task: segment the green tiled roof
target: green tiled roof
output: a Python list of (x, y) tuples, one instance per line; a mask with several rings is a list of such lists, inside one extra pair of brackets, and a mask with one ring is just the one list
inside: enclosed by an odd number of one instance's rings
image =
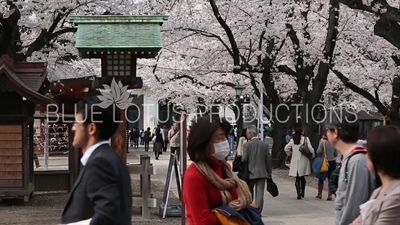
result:
[(78, 29), (76, 39), (76, 47), (81, 51), (95, 52), (96, 51), (157, 51), (161, 49), (163, 45), (161, 33), (161, 24), (169, 18), (166, 16), (121, 16), (117, 15), (91, 16), (78, 16), (70, 16), (70, 20), (78, 25)]

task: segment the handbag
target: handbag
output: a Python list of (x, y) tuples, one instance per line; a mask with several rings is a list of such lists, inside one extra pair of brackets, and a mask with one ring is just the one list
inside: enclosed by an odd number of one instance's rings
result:
[(240, 168), (237, 175), (238, 177), (239, 178), (244, 181), (248, 182), (250, 178), (249, 177), (250, 171), (249, 173), (248, 164), (247, 162), (240, 162)]
[(279, 191), (277, 186), (275, 182), (273, 181), (271, 177), (267, 177), (267, 190), (273, 197), (277, 197), (279, 195)]
[(241, 164), (242, 156), (237, 156), (239, 155), (235, 154), (235, 157), (232, 163), (232, 171), (235, 172), (239, 172), (241, 168)]
[(219, 221), (221, 225), (264, 225), (259, 208), (259, 207), (256, 206), (252, 204), (241, 210), (237, 211), (232, 208), (228, 206), (219, 207), (211, 211), (215, 213), (215, 214)]
[(308, 158), (312, 158), (312, 154), (309, 148), (308, 147), (307, 141), (307, 137), (304, 137), (304, 143), (300, 146), (299, 150), (302, 154)]
[(321, 173), (325, 173), (328, 172), (329, 168), (329, 162), (327, 158), (326, 149), (325, 141), (323, 140), (322, 139), (323, 144), (324, 156), (321, 167), (319, 172)]

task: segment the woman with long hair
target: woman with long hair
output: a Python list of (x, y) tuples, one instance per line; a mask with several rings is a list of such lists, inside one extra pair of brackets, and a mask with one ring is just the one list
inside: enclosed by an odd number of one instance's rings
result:
[[(329, 163), (329, 167), (328, 172), (322, 176), (319, 177), (318, 184), (318, 193), (316, 197), (316, 198), (321, 199), (322, 197), (322, 193), (324, 185), (324, 180), (327, 178), (329, 182), (331, 176), (333, 172), (336, 168), (336, 162), (337, 152), (335, 148), (331, 145), (327, 139), (326, 135), (324, 134), (321, 139), (321, 140), (317, 149), (317, 153), (316, 153), (318, 157), (325, 157), (327, 158)], [(333, 194), (330, 190), (328, 193), (327, 201), (332, 201), (332, 194)]]
[(248, 141), (246, 135), (246, 131), (247, 131), (246, 129), (242, 129), (240, 138), (239, 138), (237, 146), (237, 151), (236, 149), (237, 153), (235, 153), (239, 156), (241, 156), (243, 153), (243, 145)]
[(290, 141), (285, 147), (285, 151), (287, 155), (292, 156), (290, 165), (289, 176), (297, 178), (296, 179), (295, 185), (297, 193), (297, 199), (299, 200), (305, 197), (305, 187), (306, 183), (305, 176), (311, 175), (311, 167), (309, 159), (300, 152), (300, 147), (305, 143), (312, 154), (312, 157), (316, 157), (315, 156), (314, 150), (308, 137), (303, 137), (303, 133), (301, 128), (296, 128), (293, 137)]

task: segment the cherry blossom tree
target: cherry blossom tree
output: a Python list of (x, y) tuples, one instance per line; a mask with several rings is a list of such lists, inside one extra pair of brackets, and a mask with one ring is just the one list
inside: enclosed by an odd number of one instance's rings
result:
[(81, 0), (59, 1), (35, 0), (8, 0), (0, 2), (0, 53), (9, 55), (16, 60), (39, 61), (44, 61), (48, 62), (49, 80), (58, 80), (61, 78), (65, 78), (96, 75), (100, 74), (100, 64), (99, 60), (80, 60), (77, 49), (74, 47), (75, 41), (75, 33), (77, 29), (68, 19), (69, 15), (74, 14), (108, 14), (113, 13), (130, 14), (138, 3), (134, 0), (115, 0), (111, 1), (95, 0)]
[[(168, 1), (163, 3), (151, 1), (147, 2), (143, 2), (142, 10), (151, 10), (158, 14), (169, 14), (169, 19), (162, 27), (164, 46), (156, 60), (152, 60), (142, 59), (138, 61), (138, 75), (143, 77), (145, 85), (151, 87), (156, 98), (170, 102), (184, 105), (192, 111), (197, 110), (205, 114), (205, 109), (211, 110), (210, 104), (216, 104), (227, 105), (233, 103), (235, 98), (234, 86), (238, 83), (246, 84), (241, 81), (242, 76), (232, 73), (231, 65), (224, 56), (225, 49), (220, 47), (220, 41), (214, 38), (215, 34), (204, 32), (198, 27), (207, 21), (211, 21), (213, 17), (206, 18), (208, 12), (197, 6), (195, 1), (183, 1), (178, 4), (174, 4)], [(217, 27), (220, 25), (214, 23)]]
[[(356, 101), (356, 95), (348, 89), (343, 88), (338, 78), (330, 74), (330, 68), (351, 68), (354, 78), (362, 76), (368, 70), (368, 77), (362, 86), (367, 87), (379, 87), (384, 94), (389, 80), (382, 77), (383, 73), (389, 74), (387, 55), (394, 51), (383, 43), (370, 39), (361, 40), (367, 31), (362, 26), (368, 26), (369, 19), (365, 23), (361, 22), (369, 17), (364, 17), (353, 10), (346, 8), (339, 11), (339, 4), (336, 0), (306, 1), (251, 1), (173, 1), (172, 5), (179, 2), (180, 12), (170, 16), (170, 24), (165, 29), (168, 37), (183, 38), (188, 42), (181, 42), (174, 49), (174, 55), (166, 56), (158, 62), (179, 55), (186, 55), (178, 66), (188, 65), (182, 62), (192, 62), (195, 67), (186, 70), (195, 72), (185, 72), (181, 76), (178, 71), (182, 71), (175, 66), (174, 76), (165, 76), (170, 80), (179, 81), (183, 76), (187, 80), (204, 83), (209, 82), (209, 78), (198, 72), (199, 67), (204, 71), (213, 71), (211, 78), (213, 82), (218, 83), (221, 74), (215, 73), (223, 68), (233, 73), (231, 79), (237, 81), (236, 77), (250, 85), (248, 91), (255, 93), (256, 97), (264, 94), (264, 106), (269, 110), (274, 121), (274, 143), (273, 155), (275, 159), (283, 159), (284, 134), (288, 126), (284, 119), (294, 114), (294, 105), (301, 104), (301, 115), (306, 134), (316, 140), (315, 130), (317, 125), (311, 118), (316, 118), (319, 110), (312, 110), (320, 101), (329, 102), (329, 106), (344, 105), (357, 105), (356, 110), (368, 109), (371, 105), (363, 99)], [(374, 57), (381, 58), (380, 63), (388, 68), (379, 73), (372, 69), (377, 60), (371, 60), (372, 45), (367, 46), (360, 52), (356, 49), (369, 41), (382, 44)], [(258, 93), (258, 86), (260, 82), (265, 86), (265, 93)], [(219, 96), (209, 91), (207, 97)], [(277, 107), (282, 104), (288, 104), (289, 108)], [(363, 70), (354, 66), (356, 61), (359, 65)], [(355, 35), (360, 42), (355, 44)], [(352, 54), (355, 50), (359, 55)], [(336, 101), (326, 101), (332, 98)], [(357, 28), (362, 27), (361, 33)], [(164, 65), (173, 65), (169, 62)]]
[[(345, 86), (349, 90), (355, 93), (349, 96), (350, 101), (358, 102), (364, 105), (374, 106), (381, 114), (395, 124), (400, 124), (400, 80), (399, 76), (400, 72), (400, 44), (399, 40), (400, 34), (399, 24), (400, 20), (400, 12), (399, 8), (395, 8), (395, 1), (372, 1), (368, 0), (362, 1), (346, 1), (338, 0), (353, 9), (353, 14), (358, 16), (359, 20), (354, 20), (346, 26), (349, 28), (342, 33), (347, 36), (346, 43), (352, 47), (342, 55), (340, 60), (349, 64), (343, 67), (336, 66), (331, 70)], [(349, 58), (358, 59), (349, 61)], [(364, 35), (357, 35), (358, 32)]]
[(393, 45), (399, 49), (400, 49), (400, 2), (397, 0), (339, 0), (337, 1), (353, 9), (359, 10), (363, 11), (368, 12), (376, 16), (373, 26), (373, 33), (385, 39)]
[[(334, 3), (329, 13), (324, 4), (299, 3), (294, 1), (290, 2), (272, 1), (268, 5), (263, 1), (216, 1), (210, 0), (208, 5), (203, 1), (198, 2), (196, 8), (209, 8), (220, 27), (210, 22), (203, 24), (203, 28), (189, 29), (205, 36), (210, 36), (219, 41), (219, 45), (226, 50), (218, 55), (230, 58), (233, 62), (232, 72), (241, 75), (249, 80), (252, 87), (257, 96), (261, 96), (258, 92), (258, 83), (260, 79), (265, 87), (266, 93), (264, 105), (276, 107), (283, 103), (289, 104), (289, 108), (270, 109), (283, 118), (289, 117), (293, 103), (301, 103), (310, 108), (319, 102), (324, 90), (329, 69), (329, 59), (333, 55), (334, 43), (337, 34), (338, 12), (335, 8), (339, 5)], [(275, 120), (274, 127), (274, 138), (273, 157), (278, 160), (278, 167), (283, 165), (284, 152), (283, 154), (284, 137), (287, 127), (286, 122), (278, 118), (271, 118)], [(328, 23), (321, 22), (318, 12), (329, 14)], [(307, 133), (311, 136), (316, 124), (311, 125), (304, 124)], [(321, 31), (328, 30), (328, 37), (320, 36)], [(325, 54), (322, 49), (314, 50), (325, 45)], [(200, 18), (205, 19), (209, 14), (204, 15)], [(303, 118), (309, 115), (302, 113)], [(322, 62), (324, 58), (327, 62)]]

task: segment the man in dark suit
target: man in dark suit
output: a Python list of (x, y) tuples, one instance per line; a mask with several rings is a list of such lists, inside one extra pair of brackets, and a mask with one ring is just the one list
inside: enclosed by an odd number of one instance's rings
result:
[(119, 111), (114, 104), (106, 108), (99, 107), (100, 100), (95, 96), (77, 103), (76, 109), (75, 122), (72, 129), (75, 133), (73, 141), (73, 147), (82, 149), (83, 155), (81, 159), (81, 170), (73, 188), (70, 197), (62, 215), (62, 224), (66, 224), (91, 219), (90, 225), (131, 225), (132, 197), (130, 174), (125, 163), (110, 146), (109, 140), (116, 131), (119, 125), (120, 117)]
[[(264, 199), (264, 192), (265, 188), (266, 178), (271, 176), (272, 167), (271, 162), (271, 157), (268, 144), (260, 140), (257, 136), (258, 132), (256, 127), (253, 125), (247, 128), (246, 136), (249, 141), (243, 145), (243, 152), (242, 161), (247, 162), (248, 166), (249, 174), (249, 179), (248, 183), (253, 199), (255, 199), (255, 204), (260, 207), (260, 213), (263, 209)], [(255, 197), (254, 194), (254, 187), (255, 189)]]

